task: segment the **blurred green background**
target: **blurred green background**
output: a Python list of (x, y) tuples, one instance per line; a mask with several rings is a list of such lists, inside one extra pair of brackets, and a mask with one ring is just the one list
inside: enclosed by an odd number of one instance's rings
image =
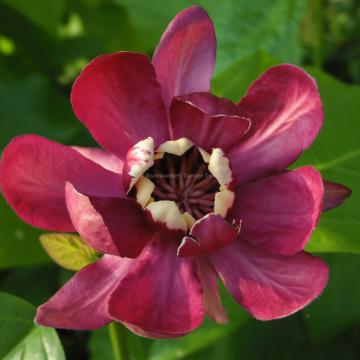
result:
[[(344, 206), (324, 214), (319, 226), (308, 246), (308, 250), (319, 253), (331, 266), (330, 282), (323, 295), (304, 310), (286, 319), (262, 323), (252, 319), (224, 293), (224, 301), (230, 314), (230, 323), (223, 327), (207, 320), (202, 328), (182, 339), (150, 341), (128, 334), (133, 359), (169, 360), (176, 359), (360, 359), (360, 184), (360, 2), (355, 0), (206, 0), (195, 2), (184, 0), (30, 0), (0, 0), (0, 148), (4, 147), (12, 137), (25, 133), (36, 133), (67, 144), (92, 145), (93, 141), (72, 114), (69, 97), (72, 82), (89, 60), (100, 54), (121, 50), (131, 50), (152, 53), (167, 24), (178, 11), (195, 3), (207, 9), (215, 23), (218, 40), (217, 64), (213, 82), (213, 93), (238, 101), (252, 81), (270, 65), (287, 62), (303, 66), (317, 79), (325, 110), (325, 125), (314, 145), (296, 164), (312, 164), (318, 168), (326, 179), (344, 183), (353, 189), (353, 195)], [(111, 348), (106, 328), (93, 333), (85, 332), (59, 331), (61, 346), (55, 330), (33, 327), (34, 307), (46, 300), (71, 276), (71, 272), (63, 270), (53, 264), (38, 242), (40, 232), (22, 223), (0, 197), (0, 359), (64, 359), (64, 349), (67, 359), (112, 360)]]

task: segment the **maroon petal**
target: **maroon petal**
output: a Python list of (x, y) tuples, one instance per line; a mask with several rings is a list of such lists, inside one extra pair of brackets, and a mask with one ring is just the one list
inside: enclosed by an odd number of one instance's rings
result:
[(219, 147), (227, 152), (235, 145), (239, 143), (246, 132), (248, 131), (250, 123), (248, 120), (236, 115), (224, 115), (218, 114), (210, 116), (200, 108), (189, 101), (185, 101), (180, 98), (174, 98), (171, 106), (170, 113), (171, 124), (174, 138), (178, 138), (185, 137), (189, 139), (198, 146), (208, 151), (212, 151), (212, 148)]
[(242, 222), (240, 237), (253, 245), (270, 252), (286, 255), (292, 255), (302, 250), (309, 239), (318, 221), (319, 216), (322, 210), (323, 192), (323, 186), (320, 173), (312, 167), (304, 167), (248, 184), (238, 189), (230, 218), (234, 217)]
[(111, 293), (116, 286), (128, 272), (134, 261), (122, 258), (106, 255), (95, 263), (89, 265), (81, 270), (64, 285), (50, 300), (38, 308), (35, 321), (39, 325), (58, 328), (81, 330), (91, 330), (99, 328), (107, 324), (113, 320), (108, 314), (108, 300)]
[(266, 253), (241, 241), (236, 241), (210, 258), (228, 290), (236, 301), (255, 317), (260, 320), (269, 320), (288, 316), (304, 307), (321, 294), (328, 280), (328, 266), (320, 259), (305, 252), (301, 252), (293, 256), (285, 256)]
[(241, 113), (239, 109), (238, 105), (229, 100), (225, 98), (218, 97), (210, 93), (206, 92), (198, 92), (194, 93), (190, 93), (177, 97), (183, 101), (189, 102), (195, 106), (199, 108), (205, 113), (210, 116), (221, 115), (236, 115), (241, 116)]
[(109, 313), (115, 319), (143, 330), (144, 334), (149, 333), (156, 337), (174, 337), (183, 335), (197, 328), (202, 322), (204, 315), (202, 303), (202, 287), (197, 275), (196, 259), (182, 259), (176, 256), (176, 244), (171, 238), (161, 239), (156, 238), (151, 244), (146, 247), (129, 274), (123, 279), (110, 297), (109, 306)]
[(80, 154), (96, 163), (108, 170), (116, 173), (121, 174), (123, 169), (124, 161), (119, 158), (115, 155), (103, 149), (99, 148), (93, 148), (81, 147), (73, 146), (72, 148), (80, 153)]
[(184, 257), (184, 256), (205, 255), (209, 255), (217, 251), (228, 244), (235, 239), (238, 233), (236, 228), (219, 215), (213, 214), (209, 214), (195, 222), (190, 231), (189, 236), (185, 236), (178, 250), (178, 255)]
[(82, 72), (73, 86), (71, 99), (74, 112), (89, 130), (98, 143), (123, 159), (127, 150), (135, 143), (149, 136), (153, 137), (157, 146), (168, 139), (167, 121), (159, 84), (157, 83), (155, 73), (148, 57), (141, 54), (125, 52), (121, 52), (99, 57), (92, 61)]
[(64, 146), (36, 135), (26, 135), (14, 139), (5, 149), (2, 156), (0, 168), (0, 176), (1, 190), (5, 198), (22, 220), (36, 227), (54, 231), (74, 231), (65, 203), (65, 182), (70, 181), (81, 191), (98, 196), (123, 196), (121, 176), (105, 169), (101, 166), (86, 158), (72, 148)]
[(147, 223), (143, 214), (141, 206), (134, 200), (129, 198), (106, 198), (87, 196), (77, 191), (72, 184), (67, 183), (66, 188), (66, 200), (70, 216), (76, 230), (85, 241), (91, 246), (100, 252), (132, 258), (137, 257), (153, 235), (153, 230)]
[(161, 83), (163, 97), (166, 105), (169, 108), (172, 98), (175, 96), (194, 92), (209, 91), (211, 76), (214, 68), (216, 51), (216, 40), (214, 27), (211, 20), (206, 12), (201, 8), (197, 6), (192, 6), (178, 14), (172, 21), (163, 35), (159, 44), (156, 50), (152, 61), (156, 71), (158, 81)]
[(317, 135), (323, 123), (323, 115), (322, 106), (315, 80), (300, 68), (292, 65), (279, 65), (268, 70), (253, 83), (247, 94), (239, 103), (239, 109), (244, 117), (249, 118), (252, 125), (243, 142), (229, 154), (238, 183), (244, 183), (282, 170), (296, 160), (303, 150), (309, 147)]
[(212, 265), (208, 258), (203, 256), (198, 258), (198, 274), (201, 281), (204, 293), (204, 304), (205, 310), (208, 316), (218, 323), (223, 324), (227, 323), (228, 319), (227, 314), (225, 310), (222, 305), (220, 295), (219, 295), (217, 279), (218, 278), (217, 274), (214, 270)]
[(340, 205), (351, 195), (352, 191), (352, 190), (345, 186), (341, 184), (329, 181), (324, 181), (324, 199), (323, 210), (325, 211), (330, 210)]

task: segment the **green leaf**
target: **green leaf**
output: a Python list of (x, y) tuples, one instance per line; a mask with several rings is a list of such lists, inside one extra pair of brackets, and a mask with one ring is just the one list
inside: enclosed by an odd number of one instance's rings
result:
[(49, 360), (65, 360), (64, 353), (59, 339), (55, 330), (34, 325), (35, 308), (30, 304), (19, 298), (5, 293), (0, 293), (0, 306), (1, 310), (0, 317), (0, 358), (4, 360), (26, 359)]
[(89, 345), (89, 351), (91, 360), (113, 360), (112, 347), (107, 327), (102, 328), (92, 332), (90, 336)]
[[(216, 69), (218, 74), (236, 61), (244, 58), (255, 53), (260, 50), (266, 50), (286, 61), (300, 62), (298, 56), (294, 57), (293, 45), (297, 43), (296, 34), (300, 20), (304, 10), (306, 1), (302, 0), (298, 1), (288, 0), (267, 0), (249, 1), (245, 0), (215, 1), (216, 0), (199, 2), (208, 10), (214, 21), (217, 31), (218, 45), (217, 62)], [(287, 52), (284, 48), (288, 48)]]
[(78, 235), (62, 233), (50, 233), (48, 234), (43, 234), (40, 238), (40, 242), (51, 258), (58, 264), (64, 268), (70, 270), (77, 271), (89, 264), (97, 260), (99, 256), (97, 252), (86, 244), (84, 242)]
[(324, 292), (312, 305), (305, 309), (307, 315), (305, 318), (312, 340), (319, 343), (327, 339), (331, 340), (331, 337), (346, 330), (346, 329), (359, 323), (360, 319), (360, 287), (357, 280), (359, 268), (360, 255), (356, 254), (324, 254), (324, 260), (328, 263), (330, 270), (329, 282)]
[(24, 78), (17, 78), (13, 76), (7, 79), (0, 78), (0, 97), (2, 100), (2, 105), (0, 109), (0, 117), (2, 120), (0, 126), (0, 147), (4, 147), (9, 142), (12, 137), (27, 133), (36, 133), (63, 142), (75, 133), (80, 126), (72, 114), (69, 101), (60, 92), (59, 94), (48, 79), (42, 75), (32, 75)]
[(30, 1), (16, 0), (0, 0), (5, 4), (20, 13), (30, 21), (51, 34), (55, 34), (58, 26), (60, 22), (64, 9), (64, 0), (54, 0), (50, 1), (44, 0), (34, 0)]
[(39, 245), (37, 240), (40, 235), (40, 231), (31, 227), (20, 220), (10, 207), (6, 203), (2, 196), (0, 196), (1, 229), (0, 250), (0, 269), (41, 264), (49, 262), (47, 255)]
[[(303, 359), (301, 350), (304, 342), (304, 337), (299, 327), (296, 315), (285, 319), (279, 319), (275, 321), (269, 321), (265, 322), (252, 319), (229, 336), (215, 343), (210, 347), (191, 356), (191, 360), (200, 360), (204, 359), (211, 360), (223, 359), (230, 360), (244, 360), (267, 359)], [(294, 357), (295, 353), (300, 356)]]
[(264, 51), (258, 51), (257, 53), (242, 60), (236, 62), (212, 79), (212, 92), (219, 96), (231, 99), (235, 102), (238, 102), (241, 97), (245, 94), (250, 84), (263, 72), (268, 68), (272, 66), (276, 65), (280, 62), (274, 59), (271, 55)]
[[(58, 290), (58, 285), (53, 281), (59, 277), (58, 272), (59, 268), (54, 264), (51, 264), (43, 266), (30, 267), (15, 269), (6, 273), (0, 282), (0, 287), (1, 291), (12, 294), (35, 305), (39, 305), (45, 302)], [(31, 284), (31, 286), (24, 286), (24, 284)], [(73, 272), (71, 272), (72, 276)]]
[[(138, 43), (136, 38), (134, 38), (133, 29), (124, 8), (115, 2), (93, 1), (79, 1), (71, 3), (71, 9), (75, 12), (81, 14), (81, 19), (84, 29), (84, 36), (92, 39), (90, 43), (96, 43), (102, 46), (96, 50), (103, 52), (112, 52), (122, 50), (130, 51), (131, 50), (147, 50), (142, 47), (145, 42)], [(136, 48), (137, 44), (140, 48)]]

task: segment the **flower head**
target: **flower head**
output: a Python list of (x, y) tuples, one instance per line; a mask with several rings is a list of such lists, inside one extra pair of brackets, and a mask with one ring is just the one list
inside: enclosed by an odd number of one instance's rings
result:
[(3, 152), (0, 171), (2, 193), (20, 217), (33, 226), (52, 231), (78, 232), (87, 243), (104, 256), (81, 270), (46, 303), (39, 307), (35, 321), (40, 325), (73, 329), (96, 329), (114, 320), (121, 322), (135, 333), (156, 338), (181, 336), (198, 327), (206, 314), (220, 323), (228, 320), (217, 289), (217, 277), (221, 278), (233, 298), (257, 319), (268, 320), (287, 316), (304, 307), (321, 293), (327, 282), (329, 270), (323, 261), (303, 250), (319, 220), (325, 196), (325, 208), (332, 208), (343, 201), (348, 192), (342, 185), (328, 182), (324, 184), (319, 172), (310, 166), (286, 170), (315, 139), (323, 123), (322, 107), (315, 81), (304, 70), (292, 65), (282, 65), (271, 68), (258, 78), (238, 104), (210, 95), (210, 81), (215, 62), (216, 42), (213, 24), (204, 10), (194, 5), (178, 14), (163, 35), (152, 60), (140, 53), (120, 52), (98, 57), (85, 68), (73, 86), (71, 100), (74, 112), (102, 148), (67, 147), (35, 135), (26, 135), (14, 139)]

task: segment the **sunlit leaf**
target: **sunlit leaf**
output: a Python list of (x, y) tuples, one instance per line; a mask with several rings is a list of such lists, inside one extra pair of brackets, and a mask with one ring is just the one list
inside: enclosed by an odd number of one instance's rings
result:
[(40, 242), (51, 258), (58, 264), (66, 269), (76, 271), (97, 260), (99, 257), (98, 253), (92, 248), (85, 244), (83, 240), (78, 235), (62, 233), (51, 233), (47, 234), (43, 234), (40, 238)]

